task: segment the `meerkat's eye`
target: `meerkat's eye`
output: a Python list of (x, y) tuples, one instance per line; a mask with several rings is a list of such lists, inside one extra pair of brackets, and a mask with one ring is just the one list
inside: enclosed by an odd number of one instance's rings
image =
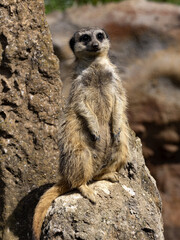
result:
[(102, 41), (104, 38), (104, 34), (102, 33), (98, 33), (96, 36), (99, 41)]
[(87, 42), (91, 41), (91, 37), (87, 34), (83, 34), (80, 38), (79, 41), (82, 42)]

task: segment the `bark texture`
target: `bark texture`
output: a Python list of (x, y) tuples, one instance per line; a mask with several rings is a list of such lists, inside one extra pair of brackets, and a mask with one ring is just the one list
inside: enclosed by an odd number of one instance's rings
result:
[(59, 63), (54, 54), (48, 25), (45, 19), (44, 8), (44, 2), (41, 0), (36, 1), (30, 0), (2, 0), (0, 4), (0, 160), (0, 239), (5, 239), (9, 240), (18, 239), (31, 239), (31, 235), (30, 231), (34, 205), (38, 199), (38, 193), (42, 192), (45, 187), (38, 190), (36, 188), (46, 183), (54, 182), (57, 178), (58, 150), (56, 141), (57, 123), (61, 101), (61, 82), (59, 72)]

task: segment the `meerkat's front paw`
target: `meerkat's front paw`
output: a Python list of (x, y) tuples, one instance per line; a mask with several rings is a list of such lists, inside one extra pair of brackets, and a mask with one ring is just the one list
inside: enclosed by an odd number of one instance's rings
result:
[(100, 136), (99, 132), (93, 132), (92, 135), (92, 140), (95, 141), (100, 141)]
[(118, 161), (120, 157), (120, 153), (118, 151), (114, 150), (111, 155), (111, 161), (114, 162), (118, 162)]
[(121, 130), (119, 127), (117, 130), (113, 132), (113, 140), (116, 145), (118, 145), (120, 142), (120, 136)]

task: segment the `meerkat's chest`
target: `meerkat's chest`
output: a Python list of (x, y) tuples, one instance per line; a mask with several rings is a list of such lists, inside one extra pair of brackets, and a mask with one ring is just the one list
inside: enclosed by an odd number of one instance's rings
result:
[(83, 75), (83, 82), (85, 87), (85, 91), (87, 91), (88, 92), (87, 97), (88, 95), (88, 99), (89, 105), (98, 118), (99, 119), (103, 121), (108, 120), (108, 122), (111, 115), (112, 109), (114, 102), (114, 93), (113, 76), (112, 72), (101, 69), (101, 70), (98, 69), (97, 71), (93, 69)]

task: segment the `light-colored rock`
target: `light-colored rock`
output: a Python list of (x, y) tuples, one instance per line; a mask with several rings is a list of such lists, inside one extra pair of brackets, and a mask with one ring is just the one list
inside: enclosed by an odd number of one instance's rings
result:
[(56, 199), (50, 208), (46, 217), (43, 227), (42, 239), (47, 240), (60, 240), (64, 239), (68, 240), (72, 239), (91, 240), (115, 240), (119, 239), (128, 240), (132, 239), (141, 240), (164, 240), (161, 212), (161, 202), (155, 181), (151, 176), (145, 164), (142, 154), (141, 147), (141, 141), (133, 136), (131, 154), (132, 152), (132, 158), (128, 163), (126, 169), (121, 171), (119, 175), (119, 183), (113, 183), (106, 181), (93, 182), (90, 186), (95, 190), (97, 203), (94, 205), (88, 200), (84, 198), (76, 191), (71, 192)]

